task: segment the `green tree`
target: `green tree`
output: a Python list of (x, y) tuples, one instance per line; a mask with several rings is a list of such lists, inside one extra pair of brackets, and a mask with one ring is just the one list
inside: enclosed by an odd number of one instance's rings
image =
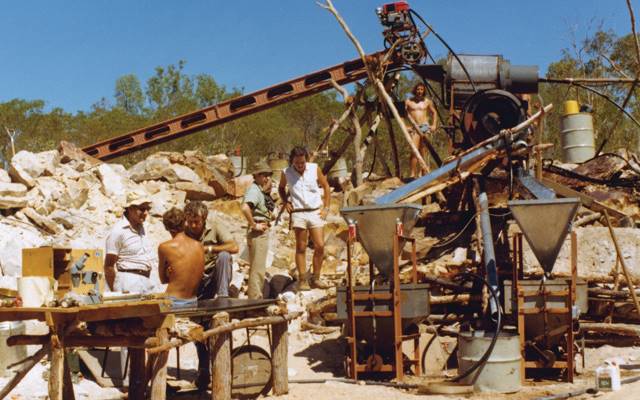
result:
[(115, 85), (115, 94), (116, 106), (131, 114), (138, 114), (142, 113), (144, 105), (144, 96), (139, 79), (133, 74), (127, 74), (117, 79)]

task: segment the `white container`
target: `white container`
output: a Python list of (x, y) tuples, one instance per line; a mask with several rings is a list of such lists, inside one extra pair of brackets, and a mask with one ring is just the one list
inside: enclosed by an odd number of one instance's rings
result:
[(615, 391), (620, 390), (621, 386), (620, 371), (619, 367), (605, 360), (605, 365), (596, 368), (596, 388), (600, 391)]
[(25, 324), (21, 321), (14, 321), (10, 322), (4, 322), (0, 323), (0, 376), (9, 376), (9, 366), (21, 361), (27, 357), (27, 349), (25, 345), (8, 346), (6, 342), (9, 337), (15, 335), (20, 335), (25, 334)]
[(51, 278), (39, 276), (30, 276), (28, 277), (20, 277), (18, 280), (18, 292), (23, 302), (23, 307), (42, 307), (54, 299), (54, 295), (58, 283)]

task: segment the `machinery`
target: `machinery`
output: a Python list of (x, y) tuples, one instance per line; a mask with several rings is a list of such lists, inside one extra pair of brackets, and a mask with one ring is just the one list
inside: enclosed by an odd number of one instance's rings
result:
[[(421, 374), (419, 332), (416, 324), (429, 315), (429, 284), (417, 283), (415, 240), (409, 237), (421, 207), (409, 204), (369, 206), (345, 208), (340, 211), (349, 225), (347, 280), (347, 285), (338, 288), (337, 298), (338, 318), (345, 321), (348, 351), (346, 358), (347, 375), (354, 380), (363, 374), (385, 374), (401, 380), (405, 372), (412, 366), (417, 376)], [(353, 244), (358, 240), (371, 259), (367, 278), (368, 286), (356, 285), (351, 257)], [(401, 284), (399, 270), (400, 253), (406, 241), (412, 242), (412, 283)], [(409, 357), (401, 351), (403, 341), (413, 341), (413, 354)]]
[(396, 47), (396, 58), (408, 64), (414, 64), (425, 58), (427, 54), (427, 49), (414, 22), (411, 14), (411, 10), (407, 2), (401, 1), (398, 2), (386, 4), (376, 10), (378, 16), (381, 23), (385, 28), (383, 32), (385, 49), (388, 49), (395, 45)]
[[(505, 293), (509, 296), (505, 301), (506, 312), (513, 314), (520, 336), (522, 353), (525, 359), (524, 369), (562, 372), (567, 381), (572, 382), (574, 377), (576, 345), (575, 338), (579, 331), (578, 319), (581, 312), (586, 312), (588, 304), (586, 283), (577, 281), (577, 248), (575, 234), (571, 234), (571, 276), (567, 279), (552, 279), (552, 272), (555, 261), (567, 235), (571, 230), (571, 225), (580, 205), (579, 199), (573, 198), (564, 199), (522, 200), (509, 201), (509, 208), (523, 233), (514, 237), (513, 253), (514, 257), (513, 281), (505, 281)], [(545, 273), (541, 279), (524, 279), (522, 235), (523, 234)]]
[[(528, 146), (529, 129), (510, 130), (527, 119), (528, 104), (523, 95), (538, 92), (538, 67), (513, 65), (500, 55), (456, 54), (432, 28), (404, 0), (379, 7), (376, 12), (383, 29), (384, 47), (395, 50), (384, 66), (387, 78), (410, 68), (425, 82), (432, 98), (441, 106), (449, 109), (450, 121), (444, 125), (457, 156), (427, 174), (376, 199), (374, 205), (342, 209), (342, 214), (349, 225), (347, 286), (338, 289), (338, 315), (345, 320), (348, 345), (346, 360), (348, 376), (355, 378), (364, 373), (379, 374), (401, 378), (411, 366), (418, 375), (421, 371), (416, 323), (430, 315), (430, 285), (417, 283), (415, 244), (412, 254), (413, 276), (411, 284), (400, 284), (399, 256), (416, 222), (419, 206), (401, 204), (437, 182), (465, 173), (489, 174), (504, 159), (511, 181), (516, 179), (538, 199), (531, 204), (511, 202), (511, 210), (546, 272), (550, 273), (555, 258), (577, 208), (576, 202), (555, 200), (555, 193), (543, 186), (529, 174), (521, 159), (511, 159), (511, 153)], [(502, 304), (517, 326), (525, 366), (561, 367), (573, 374), (573, 329), (576, 312), (574, 307), (576, 280), (572, 278), (556, 291), (549, 278), (525, 283), (520, 270), (514, 268), (512, 281), (501, 294), (502, 282), (499, 278), (486, 193), (475, 192), (475, 213), (480, 214), (484, 262), (478, 274), (465, 274), (445, 283), (456, 295), (466, 292), (470, 295), (488, 294), (488, 307), (478, 312), (478, 304), (468, 304), (474, 313), (474, 320), (467, 324), (479, 332), (487, 332), (491, 341), (480, 357), (462, 368), (459, 379), (474, 382), (497, 344), (503, 325)], [(240, 118), (332, 88), (332, 80), (342, 85), (367, 78), (367, 64), (358, 58), (317, 71), (86, 147), (85, 152), (99, 159), (107, 160)], [(365, 285), (357, 285), (351, 262), (352, 245), (360, 241), (371, 261)], [(424, 39), (431, 32), (450, 52), (445, 64), (438, 64), (431, 58)], [(523, 223), (525, 213), (539, 221), (552, 221), (559, 225), (553, 228), (544, 224), (536, 230)], [(523, 247), (515, 241), (514, 266), (521, 265)], [(413, 357), (402, 353), (402, 341), (414, 341)], [(366, 55), (367, 62), (381, 62), (385, 51)], [(79, 266), (75, 270), (81, 283), (88, 279)], [(544, 206), (540, 211), (522, 213), (518, 210), (535, 209), (535, 204)], [(416, 21), (422, 22), (427, 30), (422, 36)], [(471, 333), (460, 340), (473, 340), (480, 335)], [(551, 297), (563, 304), (550, 306), (548, 301)]]

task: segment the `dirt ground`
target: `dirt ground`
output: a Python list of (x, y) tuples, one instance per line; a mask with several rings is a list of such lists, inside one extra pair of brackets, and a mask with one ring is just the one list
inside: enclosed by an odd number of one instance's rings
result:
[[(388, 400), (422, 398), (431, 400), (456, 399), (496, 400), (507, 399), (523, 400), (563, 393), (594, 386), (594, 369), (607, 358), (621, 356), (625, 358), (625, 362), (634, 364), (640, 362), (640, 347), (622, 348), (606, 346), (596, 349), (587, 349), (585, 371), (579, 375), (574, 384), (548, 381), (533, 382), (529, 379), (520, 392), (513, 394), (477, 394), (465, 396), (453, 395), (448, 396), (422, 394), (417, 390), (405, 390), (374, 385), (356, 385), (333, 381), (331, 379), (343, 377), (342, 356), (343, 345), (338, 332), (328, 335), (317, 335), (306, 332), (294, 332), (290, 334), (289, 363), (290, 393), (278, 399), (315, 400), (333, 400), (337, 398), (348, 398), (352, 400), (362, 400), (383, 399)], [(47, 388), (48, 362), (40, 362), (6, 398), (14, 400), (47, 398)], [(181, 355), (182, 381), (175, 381), (176, 351), (170, 352), (169, 373), (172, 386), (187, 387), (196, 374), (197, 360), (194, 345), (188, 345), (181, 348)], [(126, 398), (126, 394), (116, 388), (102, 388), (89, 378), (78, 377), (74, 387), (77, 399), (105, 400)], [(600, 399), (640, 399), (640, 381), (623, 386), (622, 390), (616, 392), (581, 395), (573, 398), (582, 400), (596, 397)], [(181, 390), (177, 392), (170, 392), (167, 397), (171, 399), (191, 400), (210, 398), (210, 394), (200, 394), (191, 390)], [(262, 347), (267, 347), (267, 337), (253, 336), (251, 342)], [(324, 383), (295, 383), (304, 379), (329, 379)], [(426, 378), (409, 377), (406, 382), (418, 384), (426, 382)], [(235, 334), (234, 345), (241, 345), (245, 340), (244, 334)], [(640, 375), (640, 371), (625, 371), (622, 378)], [(0, 388), (8, 381), (8, 377), (0, 378)]]

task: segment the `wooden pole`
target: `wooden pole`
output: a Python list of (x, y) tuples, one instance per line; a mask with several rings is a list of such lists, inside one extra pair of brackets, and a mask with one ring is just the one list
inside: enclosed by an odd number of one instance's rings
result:
[[(227, 332), (210, 337), (209, 343), (211, 355), (212, 385), (212, 400), (231, 400), (231, 334)], [(214, 315), (212, 319), (212, 324), (214, 328), (223, 326), (229, 322), (229, 314), (226, 312), (221, 312)]]
[(63, 400), (75, 400), (75, 397), (71, 373), (68, 361), (68, 357), (65, 355), (64, 359), (63, 378)]
[(128, 348), (129, 360), (130, 364), (129, 369), (129, 387), (128, 398), (132, 400), (144, 400), (145, 396), (147, 380), (146, 378), (145, 359), (145, 350), (137, 348)]
[(635, 291), (635, 287), (631, 278), (629, 274), (628, 269), (625, 262), (614, 231), (610, 222), (608, 213), (605, 208), (604, 213), (605, 219), (611, 236), (615, 247), (618, 258), (627, 282), (628, 287), (634, 303), (636, 312), (640, 317), (640, 303), (638, 302), (638, 298)]
[(401, 166), (399, 158), (399, 153), (397, 143), (395, 139), (395, 135), (391, 119), (387, 110), (385, 108), (384, 115), (385, 121), (387, 125), (387, 128), (392, 151), (394, 166), (395, 176), (399, 179), (401, 176)]
[(4, 387), (0, 391), (0, 399), (4, 399), (37, 363), (50, 351), (50, 344), (46, 343), (33, 355), (29, 357), (24, 363), (24, 364), (12, 379), (6, 383)]
[(63, 385), (64, 363), (64, 349), (60, 339), (56, 333), (51, 335), (51, 342), (49, 358), (50, 362), (50, 369), (48, 385), (49, 391), (49, 398), (52, 400), (63, 400)]
[(271, 347), (271, 353), (273, 393), (277, 396), (288, 393), (288, 324), (286, 321), (272, 325), (272, 335), (273, 339)]
[[(151, 356), (149, 362), (151, 366), (151, 373), (150, 377), (151, 381), (151, 400), (164, 400), (166, 396), (167, 364), (169, 352), (170, 351), (166, 350)], [(167, 342), (169, 334), (167, 328), (161, 328), (156, 331), (156, 336), (158, 343), (163, 344)]]

